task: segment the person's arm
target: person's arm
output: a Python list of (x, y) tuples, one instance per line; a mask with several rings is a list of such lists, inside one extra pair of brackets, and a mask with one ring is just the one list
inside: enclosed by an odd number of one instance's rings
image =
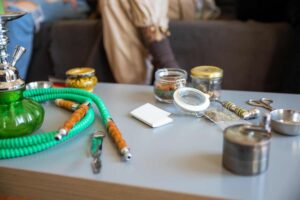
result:
[(132, 0), (131, 3), (132, 13), (133, 19), (133, 23), (139, 28), (144, 41), (144, 43), (153, 58), (152, 62), (155, 68), (154, 71), (159, 68), (165, 68), (163, 67), (174, 68), (178, 68), (178, 65), (173, 54), (168, 38), (170, 34), (168, 27), (168, 1), (164, 0)]

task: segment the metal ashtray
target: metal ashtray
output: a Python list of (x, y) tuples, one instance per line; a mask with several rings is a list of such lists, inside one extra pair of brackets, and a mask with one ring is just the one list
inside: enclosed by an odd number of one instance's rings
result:
[(27, 84), (26, 83), (26, 88), (27, 90), (41, 88), (50, 88), (54, 85), (50, 82), (48, 81), (37, 81), (35, 82), (31, 82)]
[(295, 136), (296, 135), (300, 135), (300, 111), (285, 109), (277, 109), (272, 111), (271, 110), (270, 116), (271, 114), (271, 125), (272, 129), (279, 133), (287, 135)]

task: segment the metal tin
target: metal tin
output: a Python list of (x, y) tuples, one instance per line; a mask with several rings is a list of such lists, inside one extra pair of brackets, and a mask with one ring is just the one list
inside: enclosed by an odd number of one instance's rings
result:
[(95, 69), (86, 67), (82, 68), (74, 68), (67, 71), (66, 74), (67, 77), (66, 84), (67, 87), (72, 87), (79, 88), (92, 92), (94, 87), (97, 83), (98, 81), (96, 76), (95, 75)]
[(224, 130), (223, 155), (223, 166), (230, 171), (237, 174), (244, 175), (254, 175), (259, 174), (267, 170), (268, 166), (270, 144), (271, 134), (263, 128), (259, 126), (251, 125), (240, 124), (238, 125), (230, 126)]
[(220, 97), (221, 83), (222, 85), (223, 70), (215, 66), (196, 66), (198, 67), (193, 67), (191, 70), (191, 81), (192, 87), (196, 88), (209, 95), (211, 100), (219, 99)]

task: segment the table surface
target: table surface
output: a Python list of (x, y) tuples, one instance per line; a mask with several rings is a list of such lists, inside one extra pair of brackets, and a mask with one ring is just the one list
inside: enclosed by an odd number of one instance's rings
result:
[[(159, 103), (154, 98), (152, 87), (148, 86), (134, 85), (109, 84), (99, 83), (95, 89), (94, 93), (100, 96), (106, 104), (113, 118), (131, 149), (134, 158), (129, 162), (122, 162), (114, 144), (109, 137), (105, 138), (102, 157), (103, 167), (100, 174), (93, 174), (90, 167), (91, 158), (88, 154), (90, 134), (95, 130), (104, 130), (100, 120), (95, 120), (93, 125), (74, 138), (64, 143), (42, 152), (30, 156), (0, 161), (0, 167), (29, 170), (35, 172), (46, 173), (91, 180), (154, 189), (198, 195), (236, 199), (300, 199), (300, 182), (299, 174), (300, 164), (300, 136), (292, 137), (280, 135), (275, 133), (272, 138), (268, 170), (263, 174), (255, 176), (241, 176), (230, 173), (222, 167), (222, 151), (223, 139), (222, 130), (217, 126), (204, 118), (198, 118), (177, 114), (171, 115), (174, 120), (171, 124), (156, 128), (152, 128), (131, 117), (129, 113), (134, 109), (146, 103), (151, 103), (167, 111), (176, 112), (174, 105)], [(256, 98), (266, 97), (274, 100), (273, 108), (288, 108), (300, 110), (300, 95), (236, 91), (228, 91), (224, 90), (221, 94), (223, 99), (229, 100), (250, 110), (250, 106), (246, 105), (245, 101), (251, 98)], [(70, 114), (69, 112), (56, 107), (51, 103), (44, 105), (46, 112), (44, 124), (37, 132), (43, 132), (57, 129)]]

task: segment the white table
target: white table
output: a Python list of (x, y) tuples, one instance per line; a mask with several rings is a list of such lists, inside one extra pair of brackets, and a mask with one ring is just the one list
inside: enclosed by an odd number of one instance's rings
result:
[[(121, 132), (132, 150), (133, 158), (129, 163), (122, 162), (110, 137), (105, 138), (102, 157), (103, 167), (100, 174), (96, 175), (92, 173), (89, 154), (89, 136), (95, 130), (104, 130), (98, 116), (94, 124), (79, 135), (64, 143), (42, 152), (30, 156), (0, 161), (0, 194), (4, 194), (27, 197), (34, 199), (101, 199), (153, 199), (200, 199), (204, 197), (239, 199), (300, 199), (300, 137), (290, 137), (277, 134), (273, 135), (271, 146), (269, 165), (267, 172), (257, 176), (240, 176), (232, 174), (222, 167), (222, 130), (212, 123), (203, 118), (195, 118), (190, 116), (174, 115), (172, 124), (153, 129), (131, 117), (128, 112), (148, 102), (170, 111), (174, 111), (174, 105), (158, 103), (154, 98), (151, 86), (143, 86), (101, 83), (95, 88), (95, 93), (102, 97)], [(233, 101), (238, 105), (251, 108), (244, 103), (247, 99), (265, 97), (274, 99), (273, 108), (290, 108), (300, 110), (300, 95), (267, 93), (235, 91), (222, 91), (222, 99)], [(71, 113), (49, 104), (44, 106), (46, 110), (45, 122), (39, 132), (54, 130), (61, 126)]]

